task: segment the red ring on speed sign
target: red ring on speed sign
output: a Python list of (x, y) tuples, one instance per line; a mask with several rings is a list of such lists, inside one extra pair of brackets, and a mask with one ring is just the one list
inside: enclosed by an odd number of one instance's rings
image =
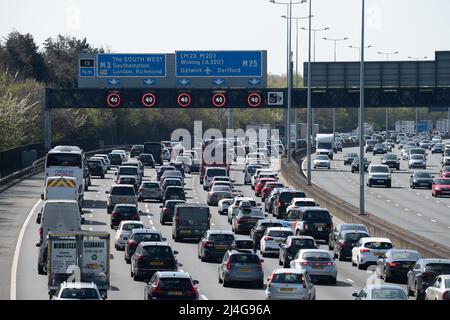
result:
[(109, 93), (107, 96), (106, 101), (109, 108), (115, 108), (119, 106), (121, 102), (121, 98), (119, 93), (113, 92), (114, 93)]
[[(177, 102), (179, 106), (184, 108), (189, 106), (191, 103), (191, 97), (189, 93), (179, 93), (177, 98)], [(185, 103), (184, 100), (187, 100)]]
[(212, 96), (212, 104), (216, 107), (223, 107), (226, 103), (226, 98), (225, 94), (221, 93), (217, 93)]
[(255, 108), (260, 106), (262, 101), (261, 95), (258, 93), (252, 93), (248, 95), (248, 99), (247, 100), (249, 107), (251, 107)]
[[(146, 107), (153, 107), (156, 103), (156, 96), (152, 93), (148, 93), (150, 92), (143, 94), (141, 101), (143, 106)], [(150, 101), (147, 100), (150, 99)]]

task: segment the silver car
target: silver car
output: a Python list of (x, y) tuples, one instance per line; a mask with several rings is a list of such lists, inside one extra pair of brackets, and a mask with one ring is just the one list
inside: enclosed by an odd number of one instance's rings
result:
[(228, 212), (228, 207), (233, 203), (234, 199), (230, 198), (223, 198), (225, 199), (221, 199), (218, 203), (218, 213), (222, 215)]
[(263, 288), (264, 284), (264, 272), (262, 266), (262, 261), (257, 254), (250, 250), (233, 250), (226, 251), (218, 271), (218, 279), (219, 283), (223, 283), (223, 287), (228, 287), (233, 282), (247, 282), (254, 283), (259, 288)]
[(354, 296), (356, 300), (407, 300), (408, 298), (404, 290), (400, 286), (394, 285), (377, 284), (375, 285), (368, 285), (362, 289), (359, 293), (353, 293), (352, 296)]
[(412, 154), (409, 158), (409, 169), (414, 168), (421, 168), (426, 169), (426, 159), (424, 155), (416, 154)]
[(162, 193), (160, 188), (160, 184), (158, 182), (144, 181), (141, 185), (139, 189), (139, 201), (143, 201), (147, 199), (161, 201), (162, 199)]
[(137, 208), (138, 202), (138, 196), (135, 191), (134, 185), (128, 185), (124, 184), (122, 185), (112, 185), (109, 191), (104, 191), (107, 195), (107, 212), (110, 213), (116, 204), (134, 204)]
[(337, 269), (336, 265), (328, 251), (324, 250), (316, 249), (301, 249), (290, 263), (291, 268), (299, 269), (307, 271), (311, 277), (311, 278), (319, 280), (326, 279), (328, 280), (330, 284), (337, 284)]
[(316, 292), (315, 287), (308, 273), (303, 270), (287, 268), (282, 268), (278, 269), (275, 269), (269, 277), (265, 293), (265, 300), (316, 300)]

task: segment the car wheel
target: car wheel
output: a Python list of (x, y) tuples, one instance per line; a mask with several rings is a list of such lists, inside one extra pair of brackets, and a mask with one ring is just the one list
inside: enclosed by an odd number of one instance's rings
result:
[(207, 260), (205, 256), (200, 256), (200, 258), (202, 262), (206, 262), (206, 260)]
[(343, 261), (346, 259), (340, 254), (341, 253), (337, 254), (337, 257), (338, 261)]
[(281, 266), (283, 266), (283, 263), (281, 259), (279, 257), (278, 262), (278, 264)]
[(414, 291), (412, 291), (408, 283), (407, 288), (407, 292), (408, 296), (414, 296)]
[(356, 266), (356, 262), (355, 264), (352, 257), (351, 265), (352, 263), (352, 266)]
[(364, 266), (358, 262), (357, 264), (357, 268), (360, 270), (361, 270), (365, 269), (363, 268)]
[(264, 288), (264, 281), (265, 280), (261, 279), (260, 280), (256, 282), (256, 287), (260, 289)]
[(386, 274), (384, 276), (384, 281), (387, 283), (393, 282), (392, 281), (391, 277)]
[(127, 264), (131, 264), (131, 259), (127, 258), (125, 258)]
[(223, 287), (230, 287), (229, 281), (226, 281), (224, 278), (222, 282), (223, 283)]
[(284, 268), (290, 268), (290, 264), (287, 259), (285, 259), (283, 265)]
[(223, 283), (223, 281), (220, 277), (220, 275), (218, 275), (218, 282), (219, 284)]
[(105, 177), (105, 175), (103, 173), (101, 176), (101, 179), (104, 179)]
[(46, 273), (43, 266), (42, 266), (38, 264), (38, 274), (41, 275), (45, 275)]

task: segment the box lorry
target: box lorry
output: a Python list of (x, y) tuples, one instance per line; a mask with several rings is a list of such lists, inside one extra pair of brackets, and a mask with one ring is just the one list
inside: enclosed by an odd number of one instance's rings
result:
[(77, 200), (81, 212), (82, 204), (77, 187), (77, 179), (73, 177), (63, 176), (51, 176), (46, 179), (45, 188), (44, 193), (40, 195), (42, 200)]
[(107, 292), (110, 286), (110, 235), (106, 232), (85, 231), (57, 232), (51, 231), (48, 236), (47, 272), (48, 278), (48, 292), (50, 299), (52, 298), (61, 283), (65, 281), (70, 282), (92, 282), (96, 284), (103, 298), (107, 298)]
[(335, 139), (334, 134), (317, 134), (316, 137), (316, 151), (317, 155), (328, 155), (331, 161), (333, 157), (335, 150)]

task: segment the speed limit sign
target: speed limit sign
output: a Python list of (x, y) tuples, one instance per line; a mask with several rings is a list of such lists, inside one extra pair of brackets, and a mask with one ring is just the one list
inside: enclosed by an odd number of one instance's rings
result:
[(180, 107), (188, 107), (191, 103), (191, 97), (189, 93), (179, 93), (177, 98), (177, 102)]
[(248, 101), (248, 106), (251, 107), (255, 108), (260, 106), (262, 101), (262, 98), (260, 94), (255, 92), (251, 93), (248, 96), (247, 103)]
[(212, 97), (212, 104), (216, 107), (221, 107), (225, 106), (226, 102), (226, 98), (225, 94), (221, 93), (215, 93)]
[(156, 103), (156, 96), (152, 93), (145, 93), (142, 97), (141, 101), (143, 106), (146, 107), (153, 107)]
[(116, 108), (120, 105), (121, 101), (121, 99), (120, 94), (116, 92), (113, 92), (108, 94), (106, 99), (107, 105), (110, 108)]

